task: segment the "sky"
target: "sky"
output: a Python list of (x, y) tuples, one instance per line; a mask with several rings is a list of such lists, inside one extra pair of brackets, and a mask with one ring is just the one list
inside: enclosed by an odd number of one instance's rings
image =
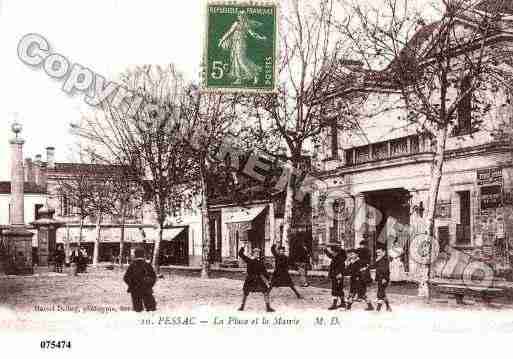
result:
[(113, 78), (128, 67), (143, 64), (161, 64), (174, 63), (188, 79), (199, 80), (203, 38), (205, 0), (72, 0), (0, 0), (0, 180), (9, 180), (9, 140), (12, 136), (10, 125), (16, 115), (23, 124), (22, 136), (25, 140), (24, 157), (33, 157), (40, 152), (45, 157), (45, 147), (56, 146), (56, 161), (70, 161), (75, 140), (69, 133), (69, 122), (80, 120), (81, 114), (89, 109), (84, 100), (83, 94), (79, 93), (71, 97), (61, 90), (63, 82), (50, 78), (43, 69), (27, 66), (17, 57), (17, 47), (21, 38), (28, 33), (38, 33), (48, 40), (51, 50), (108, 78)]

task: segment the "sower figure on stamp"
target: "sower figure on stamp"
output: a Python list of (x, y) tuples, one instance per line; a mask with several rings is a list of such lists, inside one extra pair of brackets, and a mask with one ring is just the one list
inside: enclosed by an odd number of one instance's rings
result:
[(269, 279), (269, 275), (260, 256), (261, 253), (259, 248), (254, 248), (250, 256), (246, 256), (244, 253), (244, 248), (241, 248), (238, 253), (240, 258), (247, 264), (247, 275), (243, 287), (243, 296), (241, 305), (239, 310), (243, 312), (248, 295), (252, 292), (259, 292), (263, 293), (267, 312), (274, 312), (270, 305), (270, 298), (269, 294), (270, 290)]
[(123, 278), (128, 287), (127, 292), (131, 293), (132, 302), (134, 311), (140, 312), (144, 309), (147, 311), (156, 311), (156, 302), (153, 293), (153, 287), (156, 281), (156, 275), (151, 265), (145, 261), (145, 251), (141, 248), (137, 248), (135, 251), (135, 258), (129, 266)]
[(365, 268), (359, 258), (358, 250), (353, 249), (348, 252), (348, 258), (346, 264), (348, 271), (350, 275), (350, 292), (348, 298), (347, 309), (350, 310), (353, 303), (359, 299), (365, 300), (367, 304), (366, 310), (370, 311), (374, 309), (369, 299), (368, 300), (364, 291), (366, 291), (366, 285), (363, 284), (364, 279), (363, 277)]
[(288, 257), (285, 254), (285, 248), (282, 246), (280, 246), (277, 251), (275, 244), (271, 248), (272, 253), (275, 258), (275, 269), (272, 276), (271, 285), (269, 292), (271, 291), (273, 287), (289, 287), (296, 295), (298, 299), (303, 299), (299, 293), (296, 289), (288, 271), (290, 262)]
[[(328, 276), (331, 282), (333, 301), (332, 305), (327, 309), (332, 310), (336, 309), (340, 307), (345, 307), (344, 292), (344, 274), (345, 268), (346, 254), (345, 250), (338, 246), (332, 246), (332, 251), (326, 248), (325, 251), (326, 255), (331, 259)], [(340, 299), (340, 303), (338, 306), (338, 299)]]
[(372, 283), (372, 279), (370, 274), (371, 254), (369, 247), (368, 249), (368, 244), (367, 240), (362, 240), (359, 247), (356, 251), (357, 251), (358, 256), (361, 267), (360, 287), (358, 295), (358, 299), (361, 300), (367, 301), (372, 308), (372, 304), (367, 299), (367, 286)]
[(384, 302), (386, 306), (386, 310), (391, 311), (390, 304), (386, 295), (386, 289), (390, 281), (390, 271), (389, 260), (386, 255), (386, 251), (384, 246), (379, 246), (376, 251), (376, 261), (374, 267), (376, 272), (375, 279), (377, 283), (378, 287), (377, 294), (377, 306), (376, 310), (380, 311)]

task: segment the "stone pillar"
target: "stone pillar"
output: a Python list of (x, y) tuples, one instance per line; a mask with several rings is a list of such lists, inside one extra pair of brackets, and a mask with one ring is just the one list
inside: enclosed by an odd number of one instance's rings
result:
[(47, 266), (50, 262), (56, 248), (56, 230), (65, 223), (53, 219), (55, 211), (54, 209), (43, 206), (38, 212), (40, 218), (37, 220), (31, 223), (37, 230), (39, 266)]
[(23, 148), (24, 140), (18, 136), (22, 129), (21, 123), (13, 122), (11, 129), (15, 136), (10, 142), (11, 146), (11, 202), (10, 225), (8, 229), (3, 231), (3, 237), (6, 244), (6, 268), (6, 274), (29, 274), (33, 273), (32, 253), (32, 238), (33, 234), (26, 229), (24, 223), (24, 187)]
[(14, 123), (12, 129), (16, 136), (10, 140), (11, 150), (11, 197), (10, 202), (11, 206), (10, 221), (11, 225), (24, 225), (24, 183), (23, 148), (24, 140), (17, 136), (21, 130), (21, 125)]

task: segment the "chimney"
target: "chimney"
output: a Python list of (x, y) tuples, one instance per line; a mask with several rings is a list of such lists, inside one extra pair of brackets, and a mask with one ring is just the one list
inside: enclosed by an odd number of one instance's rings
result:
[(38, 153), (35, 157), (35, 160), (33, 164), (34, 181), (37, 185), (41, 185), (41, 169), (42, 163), (41, 158), (43, 157), (39, 154)]
[(31, 158), (26, 158), (25, 161), (25, 181), (30, 183), (34, 183), (35, 182), (34, 171), (34, 167)]
[(54, 169), (55, 167), (55, 148), (53, 147), (48, 147), (46, 148), (46, 152), (47, 168), (50, 169)]

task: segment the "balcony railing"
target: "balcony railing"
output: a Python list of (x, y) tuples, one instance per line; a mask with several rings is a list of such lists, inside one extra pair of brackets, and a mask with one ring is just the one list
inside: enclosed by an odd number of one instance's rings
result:
[(384, 160), (390, 159), (407, 155), (411, 155), (419, 153), (423, 150), (423, 138), (418, 135), (414, 135), (382, 142), (352, 148), (345, 150), (345, 162), (346, 166), (350, 166), (373, 161)]

